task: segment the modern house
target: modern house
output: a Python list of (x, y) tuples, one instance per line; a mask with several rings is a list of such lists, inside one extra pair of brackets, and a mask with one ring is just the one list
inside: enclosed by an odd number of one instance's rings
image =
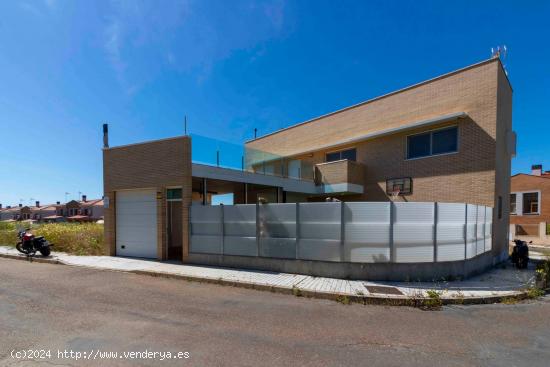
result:
[(550, 223), (550, 171), (544, 172), (541, 165), (533, 165), (531, 174), (517, 174), (511, 177), (510, 212), (510, 224), (515, 226), (515, 234), (520, 235), (535, 236), (542, 237), (546, 236), (547, 224)]
[[(422, 278), (443, 274), (467, 275), (507, 258), (509, 216), (510, 160), (515, 151), (515, 135), (512, 130), (512, 87), (498, 57), (487, 60), (373, 99), (292, 126), (246, 142), (240, 170), (193, 162), (194, 150), (191, 137), (185, 136), (109, 148), (107, 130), (104, 124), (104, 170), (105, 236), (108, 254), (112, 255), (181, 260), (188, 262), (343, 276), (360, 277), (371, 269), (377, 269), (374, 277), (393, 279), (415, 276)], [(459, 245), (452, 256), (444, 257), (443, 221), (450, 212), (457, 223), (450, 225)], [(361, 245), (363, 239), (374, 235), (377, 221), (384, 224), (383, 252), (373, 255), (374, 245)], [(324, 219), (313, 219), (300, 228), (299, 221), (325, 214), (341, 206), (341, 217), (329, 226), (323, 226)], [(210, 207), (213, 195), (233, 194), (233, 206)], [(270, 243), (262, 238), (269, 226), (279, 226)], [(414, 241), (425, 243), (424, 255), (415, 257)], [(355, 203), (371, 202), (365, 212), (354, 214)], [(347, 245), (344, 236), (356, 236), (361, 233), (355, 244)], [(415, 240), (415, 228), (425, 228), (422, 240)], [(347, 222), (360, 219), (364, 222), (355, 223), (357, 231), (348, 230)], [(399, 242), (408, 235), (398, 232), (408, 227), (410, 242)], [(417, 222), (425, 211), (427, 224), (423, 227)], [(260, 214), (265, 208), (273, 208), (272, 214)], [(328, 227), (327, 238), (318, 238)], [(408, 224), (399, 223), (407, 216)], [(471, 241), (475, 250), (467, 249)]]

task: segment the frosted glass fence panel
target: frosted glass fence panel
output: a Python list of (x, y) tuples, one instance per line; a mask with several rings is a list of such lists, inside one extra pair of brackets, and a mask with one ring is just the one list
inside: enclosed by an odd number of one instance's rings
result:
[(482, 254), (485, 250), (485, 240), (484, 236), (485, 232), (485, 208), (481, 206), (477, 206), (477, 216), (476, 239), (476, 255)]
[(256, 237), (256, 204), (245, 204), (243, 205), (235, 205), (223, 206), (224, 214), (224, 243), (223, 247), (225, 255), (250, 256), (258, 256), (258, 249)]
[(400, 263), (423, 262), (432, 262), (434, 258), (434, 203), (394, 203), (394, 209), (393, 236), (395, 252), (395, 261)]
[(341, 255), (342, 251), (341, 246), (342, 224), (341, 220), (343, 203), (327, 202), (329, 203), (303, 203), (299, 204), (299, 230), (298, 253), (298, 258), (310, 260), (329, 261), (341, 261)]
[(344, 261), (355, 262), (390, 262), (390, 255), (391, 203), (359, 202), (350, 202), (344, 204), (344, 226), (345, 230), (344, 239)]
[(486, 214), (485, 221), (485, 252), (490, 251), (492, 248), (492, 227), (493, 209), (489, 207), (485, 207)]
[(477, 225), (477, 205), (467, 204), (467, 219), (466, 223), (467, 227), (466, 255), (466, 258), (469, 259), (475, 257), (477, 253), (476, 247), (477, 237), (476, 231)]
[(285, 258), (296, 258), (296, 204), (291, 203), (287, 204), (264, 204), (259, 206), (258, 223), (260, 250), (260, 256), (264, 257)]
[(465, 256), (465, 234), (466, 205), (453, 203), (437, 203), (437, 225), (436, 229), (437, 245), (437, 262), (463, 260)]
[(199, 253), (222, 254), (222, 236), (223, 232), (222, 217), (222, 206), (206, 206), (196, 205), (190, 207), (192, 221), (191, 222), (191, 240), (190, 251), (193, 252)]
[(190, 208), (191, 214), (190, 249), (192, 253), (222, 254), (227, 255), (342, 262), (367, 263), (394, 262), (399, 263), (442, 262), (469, 259), (491, 250), (493, 209), (469, 204), (449, 203), (332, 202), (321, 203), (250, 204), (246, 205), (208, 206), (195, 205)]

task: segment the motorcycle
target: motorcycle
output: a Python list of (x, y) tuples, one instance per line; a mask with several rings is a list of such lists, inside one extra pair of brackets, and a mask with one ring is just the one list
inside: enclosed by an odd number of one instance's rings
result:
[[(515, 265), (519, 269), (526, 269), (528, 264), (529, 258), (529, 250), (527, 242), (517, 239), (513, 241), (515, 244), (512, 251), (511, 260)], [(531, 241), (528, 243), (530, 244), (533, 242)]]
[(19, 242), (16, 245), (17, 250), (22, 253), (27, 255), (32, 256), (38, 251), (44, 256), (49, 256), (51, 252), (50, 247), (54, 245), (50, 243), (42, 236), (35, 237), (30, 231), (30, 229), (18, 231)]

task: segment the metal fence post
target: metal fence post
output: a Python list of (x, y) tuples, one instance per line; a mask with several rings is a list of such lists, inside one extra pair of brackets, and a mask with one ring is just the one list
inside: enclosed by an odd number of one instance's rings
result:
[(389, 237), (390, 257), (390, 262), (396, 262), (396, 254), (394, 242), (393, 228), (394, 224), (394, 213), (395, 209), (393, 201), (390, 201), (390, 219), (389, 232), (390, 230)]
[(345, 260), (345, 253), (344, 249), (345, 237), (345, 208), (344, 203), (342, 200), (340, 203), (340, 232), (341, 230), (340, 239), (340, 262), (344, 262)]
[(296, 225), (295, 229), (296, 233), (296, 244), (295, 255), (295, 259), (299, 259), (299, 251), (300, 231), (300, 216), (299, 203), (296, 203), (296, 215), (295, 213), (296, 219)]
[(220, 208), (221, 214), (220, 212), (221, 230), (221, 254), (223, 255), (225, 251), (224, 248), (225, 227), (224, 210), (224, 206), (223, 204), (219, 204)]
[(465, 204), (465, 211), (464, 230), (464, 258), (466, 261), (467, 257), (467, 253), (468, 235), (468, 204)]
[(257, 251), (256, 256), (259, 256), (260, 254), (260, 215), (259, 217), (260, 203), (258, 202), (256, 202), (256, 243)]
[(438, 253), (437, 244), (437, 233), (438, 213), (438, 203), (434, 201), (434, 217), (433, 236), (433, 240), (434, 252), (433, 254), (434, 258), (433, 262), (437, 262)]

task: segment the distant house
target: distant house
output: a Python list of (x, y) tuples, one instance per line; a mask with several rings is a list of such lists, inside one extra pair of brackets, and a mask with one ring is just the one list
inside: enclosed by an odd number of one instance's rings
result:
[(547, 223), (550, 223), (550, 171), (544, 172), (541, 165), (533, 165), (531, 174), (517, 174), (511, 177), (510, 212), (510, 223), (515, 225), (517, 235), (544, 236)]
[(103, 199), (98, 199), (88, 200), (85, 194), (80, 201), (73, 200), (65, 204), (65, 207), (62, 209), (67, 221), (75, 221), (80, 222), (91, 221), (95, 221), (103, 219)]
[(43, 222), (51, 222), (74, 221), (80, 222), (89, 221), (97, 221), (103, 219), (103, 199), (98, 199), (88, 200), (84, 194), (81, 201), (73, 200), (65, 204), (61, 204), (58, 200), (57, 204), (40, 205), (40, 201), (36, 201), (34, 206), (24, 206), (20, 204), (14, 207), (8, 206), (4, 208), (0, 204), (0, 221), (14, 221), (31, 220)]

